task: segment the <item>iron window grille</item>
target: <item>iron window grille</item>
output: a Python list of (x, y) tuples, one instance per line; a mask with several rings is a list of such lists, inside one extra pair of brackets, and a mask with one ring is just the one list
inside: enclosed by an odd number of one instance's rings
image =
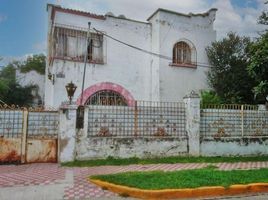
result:
[(88, 39), (88, 46), (86, 46), (87, 42), (87, 30), (80, 28), (80, 29), (72, 27), (68, 27), (54, 26), (52, 33), (52, 43), (49, 48), (50, 58), (52, 58), (82, 62), (84, 61), (84, 55), (87, 51), (87, 58), (88, 62), (100, 64), (104, 64), (104, 48), (103, 35), (98, 33), (91, 32)]

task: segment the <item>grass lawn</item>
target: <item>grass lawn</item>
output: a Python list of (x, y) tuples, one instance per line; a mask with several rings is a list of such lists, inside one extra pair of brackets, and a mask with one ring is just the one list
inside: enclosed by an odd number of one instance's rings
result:
[(236, 162), (263, 161), (268, 161), (268, 156), (262, 156), (258, 157), (174, 157), (156, 158), (140, 159), (135, 157), (131, 158), (123, 159), (118, 159), (111, 157), (109, 157), (106, 159), (89, 160), (85, 161), (78, 161), (68, 162), (62, 163), (62, 166), (73, 167), (84, 167), (91, 166), (112, 165), (120, 165), (141, 164), (148, 164), (167, 163), (171, 164), (178, 163), (212, 163), (227, 162), (232, 163)]
[(207, 168), (191, 170), (185, 170), (169, 172), (158, 171), (146, 172), (133, 172), (121, 173), (117, 174), (105, 175), (91, 176), (92, 179), (96, 179), (105, 181), (116, 184), (132, 187), (143, 189), (150, 189), (154, 190), (159, 189), (169, 189), (190, 188), (194, 188), (204, 186), (222, 186), (227, 187), (234, 184), (244, 184), (262, 182), (268, 182), (268, 169), (250, 170), (244, 170), (222, 171), (215, 169), (212, 167), (207, 167)]

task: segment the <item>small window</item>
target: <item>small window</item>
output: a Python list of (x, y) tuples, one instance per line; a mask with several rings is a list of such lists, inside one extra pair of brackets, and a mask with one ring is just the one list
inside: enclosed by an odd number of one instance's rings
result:
[(175, 44), (173, 50), (173, 63), (176, 64), (192, 64), (191, 59), (191, 49), (189, 45), (185, 42), (182, 41)]

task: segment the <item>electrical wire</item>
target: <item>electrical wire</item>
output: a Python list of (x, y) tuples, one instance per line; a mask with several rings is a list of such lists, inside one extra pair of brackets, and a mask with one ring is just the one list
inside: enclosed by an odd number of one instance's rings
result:
[[(159, 58), (171, 61), (174, 60), (171, 57), (164, 55), (152, 52), (141, 48), (127, 43), (120, 40), (111, 36), (106, 33), (100, 32), (102, 31), (95, 29), (97, 28), (93, 28), (93, 30), (100, 34), (104, 35), (109, 38), (113, 40), (129, 47), (140, 51), (151, 55), (159, 57)], [(197, 62), (197, 65), (201, 67), (213, 67), (209, 64), (205, 63)]]

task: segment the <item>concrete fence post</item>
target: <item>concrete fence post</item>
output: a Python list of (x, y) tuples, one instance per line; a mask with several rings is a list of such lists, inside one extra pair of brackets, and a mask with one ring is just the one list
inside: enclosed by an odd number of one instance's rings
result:
[(199, 156), (200, 154), (200, 98), (198, 94), (196, 92), (192, 91), (190, 94), (185, 96), (183, 100), (184, 100), (185, 105), (186, 109), (186, 131), (188, 135), (189, 143), (189, 155), (194, 156)]
[(59, 134), (59, 144), (58, 142), (59, 148), (59, 154), (58, 159), (59, 157), (59, 162), (64, 162), (73, 161), (75, 158), (76, 128), (77, 107), (76, 105), (67, 105), (65, 106), (60, 108), (60, 113)]

